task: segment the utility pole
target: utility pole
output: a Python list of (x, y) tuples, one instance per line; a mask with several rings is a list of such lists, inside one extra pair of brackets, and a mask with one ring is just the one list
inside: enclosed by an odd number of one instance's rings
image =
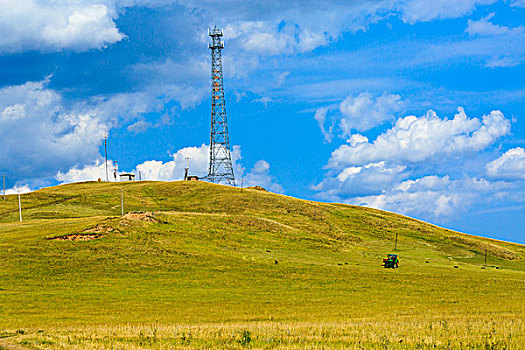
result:
[(396, 232), (395, 245), (394, 251), (398, 250), (397, 249), (398, 234), (398, 232)]
[(22, 217), (21, 202), (20, 193), (20, 189), (18, 190), (18, 194), (19, 210), (19, 219), (21, 223), (22, 221)]
[(107, 161), (108, 163), (107, 154), (107, 133), (106, 133), (104, 141), (105, 153), (105, 164), (106, 178), (106, 182), (110, 181), (109, 180), (108, 173), (108, 168)]
[(3, 198), (5, 202), (6, 199), (5, 183), (5, 180), (6, 174), (2, 174), (3, 180)]
[(188, 177), (189, 167), (189, 161), (190, 157), (185, 157), (186, 161), (187, 161), (187, 165), (185, 169), (184, 181), (186, 181)]
[(117, 172), (118, 166), (117, 161), (114, 161), (114, 181), (117, 182)]
[(484, 264), (486, 268), (487, 265), (487, 250), (485, 250), (485, 261)]
[(123, 188), (121, 191), (121, 216), (124, 216), (124, 205), (123, 192)]
[(243, 185), (244, 179), (241, 179), (241, 192), (243, 192)]
[(212, 40), (210, 44), (212, 63), (211, 70), (212, 79), (211, 104), (211, 125), (210, 144), (209, 171), (206, 178), (211, 182), (216, 183), (224, 183), (235, 187), (235, 179), (232, 164), (229, 140), (224, 91), (221, 51), (224, 47), (224, 42), (220, 40), (224, 33), (215, 26), (213, 30), (208, 30), (208, 34)]

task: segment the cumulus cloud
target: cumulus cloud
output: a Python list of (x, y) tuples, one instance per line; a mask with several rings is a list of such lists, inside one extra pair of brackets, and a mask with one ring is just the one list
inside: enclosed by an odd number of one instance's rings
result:
[(437, 156), (450, 155), (481, 150), (487, 147), (501, 137), (510, 133), (510, 122), (500, 111), (493, 111), (489, 114), (483, 116), (481, 121), (477, 118), (468, 118), (463, 109), (459, 108), (453, 119), (443, 118), (438, 117), (435, 112), (431, 111), (420, 117), (410, 116), (398, 119), (393, 127), (380, 135), (373, 142), (369, 142), (367, 138), (361, 135), (353, 135), (349, 140), (349, 144), (342, 145), (332, 153), (328, 166), (330, 168), (342, 168), (348, 165), (362, 165), (383, 160), (391, 160), (409, 162), (419, 162)]
[(388, 164), (384, 161), (371, 163), (361, 166), (350, 166), (345, 168), (338, 172), (333, 172), (320, 183), (312, 188), (321, 193), (320, 197), (324, 199), (335, 201), (343, 201), (355, 196), (363, 196), (375, 194), (383, 192), (383, 190), (408, 177), (407, 167), (403, 165), (394, 165)]
[(18, 194), (18, 193), (22, 194), (32, 192), (32, 189), (27, 185), (23, 185), (19, 186), (16, 186), (12, 188), (8, 189), (5, 190), (6, 195)]
[[(319, 108), (315, 112), (314, 118), (318, 123), (326, 143), (332, 142), (334, 127), (336, 123), (341, 132), (341, 137), (350, 137), (352, 134), (352, 130), (366, 131), (372, 128), (383, 124), (389, 120), (395, 120), (395, 113), (400, 111), (403, 107), (404, 103), (399, 95), (385, 93), (380, 96), (374, 96), (368, 92), (363, 92), (356, 96), (350, 95), (336, 105), (331, 105)], [(340, 113), (333, 112), (336, 110)]]
[(27, 50), (58, 51), (65, 49), (70, 49), (78, 51), (83, 51), (91, 49), (99, 49), (124, 39), (125, 35), (119, 31), (114, 21), (117, 15), (112, 3), (108, 1), (86, 3), (78, 1), (64, 0), (45, 2), (33, 0), (21, 1), (0, 0), (0, 7), (2, 11), (0, 15), (0, 52), (22, 52)]
[[(502, 181), (490, 181), (480, 177), (462, 176), (454, 179), (452, 175), (431, 173), (440, 169), (446, 172), (468, 156), (486, 150), (500, 138), (510, 132), (510, 122), (498, 111), (494, 111), (480, 118), (468, 118), (463, 109), (459, 108), (453, 119), (439, 118), (433, 110), (420, 117), (410, 116), (398, 119), (394, 125), (371, 141), (364, 135), (354, 134), (349, 137), (346, 143), (334, 151), (326, 167), (328, 171), (323, 181), (313, 187), (322, 199), (340, 201), (352, 204), (365, 205), (429, 219), (442, 219), (462, 211), (481, 200), (487, 201), (510, 196), (512, 186)], [(503, 160), (496, 160), (487, 167), (488, 174), (496, 174)], [(445, 159), (447, 167), (441, 167)]]
[(374, 127), (382, 124), (386, 121), (395, 119), (395, 113), (401, 110), (403, 104), (400, 96), (386, 93), (378, 97), (374, 97), (369, 93), (360, 93), (357, 97), (349, 96), (342, 101), (339, 106), (339, 110), (342, 115), (340, 123), (343, 135), (349, 136), (352, 130), (365, 131)]
[[(204, 144), (199, 147), (192, 146), (183, 148), (171, 155), (171, 160), (165, 162), (156, 160), (149, 160), (137, 165), (132, 171), (136, 175), (136, 179), (159, 181), (167, 181), (182, 180), (184, 177), (184, 169), (189, 164), (189, 171), (190, 175), (196, 175), (201, 177), (207, 174), (208, 168), (209, 146)], [(63, 183), (67, 183), (83, 181), (94, 181), (99, 178), (105, 181), (106, 175), (106, 168), (103, 160), (98, 159), (91, 164), (80, 167), (74, 166), (65, 173), (59, 172), (55, 175), (55, 179)], [(240, 148), (235, 146), (232, 153), (233, 162), (240, 158)], [(113, 182), (113, 174), (114, 170), (113, 161), (108, 160), (109, 178)]]
[(510, 180), (525, 180), (525, 149), (518, 147), (506, 151), (502, 156), (488, 163), (486, 167), (487, 175), (494, 178)]
[[(74, 102), (68, 102), (61, 93), (48, 87), (51, 78), (45, 80), (0, 88), (0, 138), (2, 145), (0, 152), (0, 163), (11, 179), (41, 179), (53, 177), (57, 172), (66, 172), (75, 167), (80, 169), (87, 165), (91, 166), (100, 157), (99, 150), (105, 135), (114, 127), (122, 123), (131, 123), (128, 127), (128, 131), (138, 133), (144, 131), (150, 126), (159, 127), (169, 122), (171, 110), (165, 106), (179, 101), (181, 108), (193, 103), (195, 95), (181, 87), (167, 86), (164, 94), (152, 88), (143, 92), (116, 94), (109, 96), (96, 96)], [(159, 120), (155, 125), (143, 119), (143, 115), (154, 111), (160, 114)]]
[(272, 176), (269, 174), (270, 168), (270, 164), (264, 160), (258, 160), (254, 165), (250, 171), (243, 177), (244, 181), (244, 186), (260, 186), (264, 188), (273, 192), (281, 193), (285, 192), (283, 188), (280, 184), (276, 183)]
[[(136, 175), (136, 179), (159, 181), (172, 181), (183, 180), (186, 166), (189, 166), (189, 175), (196, 175), (200, 177), (204, 177), (208, 174), (209, 150), (209, 146), (204, 144), (198, 147), (193, 146), (183, 148), (171, 155), (171, 160), (165, 162), (156, 160), (149, 160), (137, 165), (132, 172)], [(235, 175), (237, 179), (237, 186), (241, 185), (241, 180), (243, 180), (244, 186), (261, 186), (273, 192), (283, 193), (284, 189), (270, 174), (270, 164), (264, 160), (257, 161), (249, 172), (245, 173), (244, 167), (239, 163), (242, 158), (240, 146), (234, 146), (232, 152), (232, 161)], [(74, 166), (65, 173), (59, 172), (55, 175), (55, 179), (62, 183), (68, 183), (84, 181), (95, 181), (99, 179), (106, 180), (106, 167), (103, 160), (98, 159), (93, 164), (80, 167)], [(109, 181), (113, 181), (113, 162), (108, 160)]]
[(466, 178), (453, 180), (446, 176), (439, 176), (432, 175), (412, 180), (407, 180), (390, 189), (378, 195), (350, 198), (350, 203), (398, 212), (410, 215), (416, 215), (424, 218), (441, 219), (458, 215), (474, 203), (482, 201), (489, 201), (501, 196), (503, 192), (509, 188), (508, 184), (491, 182), (481, 178)]
[[(140, 172), (143, 180), (160, 180), (164, 181), (181, 180), (184, 178), (184, 169), (187, 165), (187, 162), (189, 162), (189, 174), (204, 177), (208, 172), (209, 146), (204, 144), (199, 147), (195, 147), (195, 146), (183, 148), (172, 154), (172, 160), (165, 162), (154, 160), (144, 162), (136, 166), (135, 173)], [(240, 152), (239, 147), (234, 147), (232, 154), (232, 158), (235, 160), (239, 158)]]
[(0, 89), (0, 138), (2, 142), (2, 150), (0, 154), (0, 163), (4, 165), (11, 178), (32, 178), (43, 177), (55, 174), (57, 170), (69, 169), (73, 165), (96, 159), (98, 155), (98, 147), (103, 139), (107, 128), (105, 121), (101, 115), (96, 109), (67, 107), (61, 95), (55, 91), (46, 88), (47, 81), (41, 82), (31, 82), (21, 85), (7, 87)]
[[(100, 0), (89, 2), (74, 0), (60, 0), (49, 2), (30, 0), (21, 2), (0, 0), (2, 11), (0, 18), (0, 46), (4, 52), (19, 52), (30, 50), (54, 51), (68, 49), (81, 51), (101, 48), (122, 40), (125, 36), (117, 27), (115, 20), (130, 7), (148, 7), (179, 6), (178, 13), (192, 30), (198, 30), (209, 24), (210, 19), (219, 18), (225, 23), (225, 35), (233, 41), (233, 46), (247, 52), (256, 53), (263, 56), (307, 52), (335, 41), (346, 31), (366, 30), (367, 26), (393, 15), (399, 15), (404, 21), (412, 24), (421, 21), (460, 17), (473, 11), (477, 6), (492, 3), (496, 0), (439, 0), (431, 2), (420, 0), (394, 0), (347, 2), (343, 3), (334, 0), (285, 3), (276, 3), (272, 1), (261, 1), (254, 5), (241, 1), (232, 1), (219, 4), (213, 1), (187, 2), (168, 0), (151, 2), (135, 0), (118, 1), (114, 0)], [(200, 41), (206, 41), (206, 36), (193, 34)], [(521, 0), (515, 0), (514, 4), (519, 5)]]
[(310, 51), (320, 46), (327, 44), (329, 40), (329, 36), (322, 32), (312, 30), (306, 26), (300, 26), (295, 23), (284, 22), (254, 21), (243, 21), (238, 23), (228, 24), (225, 28), (225, 35), (230, 38), (234, 39), (239, 38), (240, 44), (244, 50), (257, 53), (263, 55), (274, 55), (286, 53), (290, 54), (293, 53)]
[[(106, 165), (104, 161), (97, 159), (94, 164), (85, 166), (80, 168), (75, 166), (64, 173), (60, 172), (60, 171), (55, 175), (55, 179), (62, 183), (69, 183), (87, 181), (96, 181), (100, 179), (104, 181), (106, 180)], [(107, 170), (108, 180), (113, 181), (114, 179), (114, 164), (112, 160), (108, 160), (107, 166)]]

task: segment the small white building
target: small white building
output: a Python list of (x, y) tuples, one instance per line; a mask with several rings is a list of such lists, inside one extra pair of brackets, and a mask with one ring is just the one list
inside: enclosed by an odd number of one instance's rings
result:
[(121, 182), (126, 181), (134, 181), (135, 179), (135, 175), (131, 173), (122, 173), (118, 176), (120, 176), (120, 180)]

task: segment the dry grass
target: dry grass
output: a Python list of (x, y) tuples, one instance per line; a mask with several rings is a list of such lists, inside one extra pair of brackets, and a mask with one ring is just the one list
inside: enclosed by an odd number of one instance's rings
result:
[[(22, 196), (25, 223), (17, 222), (16, 197), (0, 202), (0, 349), (10, 344), (29, 349), (75, 349), (278, 348), (455, 349), (525, 349), (525, 246), (461, 234), (391, 213), (371, 209), (299, 200), (254, 189), (240, 189), (195, 182), (160, 183), (136, 182), (123, 184), (87, 183), (55, 187)], [(382, 258), (391, 251), (397, 233), (401, 268), (389, 271), (380, 267)], [(120, 195), (123, 188), (127, 214), (120, 218)], [(488, 268), (482, 269), (485, 251), (489, 252)]]
[(21, 330), (11, 333), (10, 343), (38, 349), (121, 349), (125, 350), (146, 349), (240, 349), (244, 348), (269, 349), (349, 349), (521, 349), (525, 341), (525, 321), (506, 315), (494, 315), (488, 319), (464, 315), (452, 317), (402, 317), (394, 315), (390, 320), (364, 319), (340, 322), (260, 322), (217, 324), (165, 325), (161, 324), (141, 325), (134, 324), (99, 326), (75, 327), (42, 331), (36, 330)]

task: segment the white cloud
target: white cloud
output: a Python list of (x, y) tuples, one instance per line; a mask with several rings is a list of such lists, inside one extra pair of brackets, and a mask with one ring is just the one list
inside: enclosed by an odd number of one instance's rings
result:
[(424, 0), (413, 0), (411, 1), (400, 1), (396, 3), (401, 13), (401, 18), (406, 22), (413, 24), (417, 22), (425, 22), (437, 19), (444, 19), (461, 17), (470, 13), (478, 6), (492, 4), (498, 0), (436, 0), (432, 1)]
[(468, 25), (466, 31), (469, 35), (476, 36), (474, 35), (483, 36), (488, 36), (511, 35), (519, 35), (525, 33), (525, 26), (511, 27), (493, 24), (490, 20), (494, 17), (494, 13), (493, 13), (483, 18), (478, 21), (468, 20)]
[(409, 162), (419, 162), (437, 156), (449, 155), (454, 156), (466, 152), (478, 151), (487, 147), (501, 137), (510, 133), (510, 121), (505, 118), (501, 112), (493, 110), (490, 114), (483, 116), (482, 121), (477, 118), (468, 118), (463, 109), (459, 108), (457, 113), (453, 119), (439, 118), (434, 111), (430, 111), (422, 117), (409, 116), (398, 119), (393, 127), (380, 135), (371, 143), (363, 137), (356, 141), (355, 137), (350, 139), (350, 144), (341, 146), (333, 152), (328, 164), (328, 168), (343, 168), (349, 165), (362, 165), (383, 160), (391, 160)]
[(340, 103), (339, 108), (342, 115), (340, 123), (343, 135), (349, 136), (352, 130), (365, 131), (374, 127), (382, 124), (386, 121), (395, 119), (395, 113), (401, 110), (403, 104), (400, 96), (386, 93), (381, 96), (375, 98), (369, 93), (361, 93), (356, 97), (349, 96)]
[(511, 6), (520, 7), (525, 7), (525, 0), (514, 0), (511, 2)]
[(128, 126), (127, 129), (127, 130), (136, 134), (141, 133), (147, 130), (151, 125), (152, 124), (143, 120), (139, 120), (134, 123)]
[[(199, 98), (194, 89), (171, 85), (159, 87), (151, 87), (142, 92), (118, 94), (108, 96), (98, 96), (74, 102), (68, 102), (61, 93), (48, 88), (50, 78), (45, 80), (0, 88), (0, 138), (2, 145), (0, 152), (0, 165), (13, 179), (43, 179), (55, 176), (56, 172), (66, 172), (75, 167), (81, 169), (86, 165), (93, 165), (96, 160), (100, 158), (99, 149), (106, 133), (121, 122), (130, 123), (127, 131), (139, 133), (150, 126), (159, 127), (169, 123), (174, 110), (166, 107), (168, 103), (179, 102), (181, 108), (189, 108)], [(154, 124), (142, 118), (144, 113), (155, 111), (160, 114), (158, 122)]]
[(329, 36), (325, 33), (313, 30), (307, 26), (300, 26), (295, 23), (286, 22), (285, 25), (279, 18), (278, 21), (244, 21), (228, 24), (224, 30), (225, 36), (232, 39), (238, 38), (243, 49), (249, 52), (254, 52), (263, 55), (274, 55), (286, 53), (290, 54), (293, 53), (310, 51), (320, 46), (327, 44), (329, 40)]
[(408, 174), (406, 166), (400, 165), (390, 165), (383, 161), (375, 163), (371, 163), (361, 166), (350, 166), (338, 171), (330, 173), (322, 182), (312, 188), (313, 189), (321, 192), (320, 197), (327, 200), (336, 201), (344, 201), (351, 197), (376, 194), (406, 178)]
[[(495, 42), (490, 46), (490, 50), (484, 66), (492, 68), (503, 67), (512, 67), (518, 65), (525, 60), (525, 54), (521, 44), (525, 39), (525, 26), (510, 27), (496, 24), (489, 21), (496, 15), (492, 13), (478, 21), (468, 20), (468, 25), (465, 31), (469, 36), (486, 38)], [(509, 47), (502, 50), (495, 45), (499, 43), (505, 43)]]
[(22, 194), (32, 192), (31, 188), (27, 185), (22, 185), (20, 186), (16, 186), (10, 189), (6, 189), (5, 193), (7, 194), (5, 195), (9, 195), (21, 193)]
[(468, 118), (461, 107), (453, 119), (439, 118), (432, 110), (420, 117), (410, 116), (398, 119), (393, 127), (381, 134), (373, 141), (360, 134), (352, 134), (345, 144), (334, 151), (326, 167), (328, 171), (323, 181), (313, 187), (323, 199), (373, 207), (389, 210), (409, 215), (442, 220), (448, 216), (456, 214), (477, 203), (497, 200), (505, 197), (510, 199), (512, 186), (504, 182), (492, 182), (482, 178), (462, 175), (455, 179), (449, 175), (432, 173), (443, 169), (447, 172), (455, 168), (467, 157), (485, 150), (501, 137), (510, 132), (510, 122), (498, 111), (494, 111), (482, 118)]
[[(460, 17), (471, 12), (478, 6), (494, 2), (493, 0), (438, 0), (431, 2), (423, 0), (392, 0), (348, 2), (330, 1), (320, 1), (285, 3), (276, 3), (272, 1), (262, 1), (254, 5), (239, 0), (218, 4), (212, 1), (188, 2), (169, 0), (152, 2), (133, 0), (128, 1), (102, 0), (87, 2), (72, 0), (39, 1), (35, 0), (20, 1), (0, 0), (1, 11), (0, 16), (0, 47), (3, 52), (19, 52), (30, 50), (54, 51), (68, 49), (82, 51), (92, 49), (99, 49), (122, 40), (126, 36), (119, 31), (115, 21), (120, 13), (125, 12), (127, 7), (138, 6), (148, 7), (179, 6), (181, 19), (194, 31), (209, 24), (210, 20), (219, 18), (225, 25), (225, 35), (234, 41), (233, 46), (247, 52), (254, 52), (264, 56), (308, 52), (337, 40), (343, 32), (364, 30), (370, 25), (397, 13), (405, 22), (412, 23), (436, 19)], [(196, 41), (205, 41), (207, 36), (194, 34)]]
[(488, 175), (494, 178), (504, 179), (509, 180), (525, 180), (525, 149), (518, 147), (506, 151), (503, 155), (487, 164), (486, 169)]
[[(146, 161), (138, 165), (132, 172), (136, 175), (136, 179), (159, 181), (170, 181), (183, 180), (186, 166), (189, 165), (189, 175), (196, 175), (203, 178), (208, 173), (209, 151), (209, 146), (204, 144), (199, 147), (194, 146), (183, 148), (179, 150), (171, 156), (172, 160), (165, 162), (154, 160)], [(260, 160), (256, 162), (250, 172), (244, 174), (244, 169), (239, 162), (242, 158), (241, 151), (239, 146), (234, 146), (232, 152), (232, 161), (237, 181), (237, 186), (241, 186), (241, 179), (244, 179), (244, 186), (261, 186), (273, 192), (284, 193), (284, 190), (281, 185), (276, 182), (270, 174), (270, 164), (264, 160)], [(95, 181), (99, 179), (106, 180), (106, 168), (103, 160), (97, 160), (92, 164), (79, 168), (75, 166), (65, 173), (59, 172), (55, 175), (55, 179), (62, 183), (67, 183), (85, 181)], [(108, 159), (108, 170), (109, 180), (113, 182), (113, 162)]]
[(330, 125), (327, 130), (325, 126), (325, 125), (328, 109), (326, 108), (318, 108), (315, 113), (314, 118), (318, 123), (324, 138), (325, 142), (329, 143), (332, 141), (333, 135), (332, 133), (334, 124)]
[(47, 81), (41, 82), (31, 82), (21, 85), (7, 87), (0, 89), (0, 140), (2, 140), (2, 150), (0, 154), (0, 162), (12, 178), (34, 178), (43, 177), (55, 174), (59, 170), (68, 169), (76, 164), (82, 164), (87, 161), (92, 161), (98, 157), (98, 147), (103, 139), (107, 128), (107, 124), (102, 113), (92, 108), (66, 107), (61, 95), (46, 87)]
[(283, 187), (280, 184), (276, 183), (272, 176), (269, 173), (270, 168), (270, 164), (264, 160), (258, 160), (254, 165), (250, 172), (246, 174), (243, 178), (245, 187), (250, 186), (260, 186), (270, 191), (279, 193), (283, 193), (284, 191)]
[[(182, 180), (184, 177), (184, 169), (187, 165), (186, 157), (189, 157), (189, 175), (197, 175), (201, 177), (207, 174), (208, 168), (209, 146), (204, 144), (199, 147), (188, 147), (180, 149), (171, 156), (172, 160), (165, 162), (154, 160), (149, 160), (137, 165), (132, 172), (136, 175), (136, 179), (159, 181), (167, 181)], [(95, 181), (99, 178), (105, 181), (106, 177), (106, 168), (103, 160), (97, 159), (94, 163), (81, 167), (73, 167), (64, 173), (58, 172), (54, 178), (62, 183), (67, 183), (83, 181)], [(114, 180), (114, 170), (113, 161), (108, 160), (108, 172), (110, 182)], [(234, 147), (232, 154), (233, 159), (239, 159), (240, 155), (240, 151), (238, 147)]]
[(228, 48), (238, 57), (244, 53), (268, 56), (309, 52), (338, 40), (344, 32), (354, 32), (367, 29), (368, 26), (389, 17), (398, 15), (406, 22), (413, 23), (445, 18), (455, 18), (470, 13), (478, 6), (494, 2), (496, 0), (436, 0), (431, 3), (423, 0), (371, 0), (344, 2), (335, 0), (296, 2), (259, 1), (255, 3), (238, 0), (218, 3), (214, 1), (183, 1), (168, 0), (159, 2), (129, 1), (120, 2), (117, 6), (121, 8), (135, 5), (156, 7), (176, 3), (181, 9), (182, 21), (188, 21), (187, 26), (195, 30), (194, 36), (198, 42), (205, 43), (208, 39), (202, 28), (214, 24), (223, 25)]
[[(204, 144), (199, 147), (187, 147), (179, 150), (172, 155), (173, 160), (166, 162), (151, 160), (138, 165), (135, 170), (136, 175), (140, 171), (143, 180), (160, 180), (164, 181), (181, 180), (184, 178), (184, 169), (187, 164), (186, 158), (189, 157), (189, 175), (196, 175), (200, 177), (205, 176), (208, 172), (209, 146)], [(233, 156), (235, 159), (235, 152), (233, 152)]]
[[(79, 168), (76, 166), (70, 169), (65, 173), (59, 172), (55, 175), (55, 179), (62, 183), (68, 183), (86, 181), (96, 181), (100, 179), (105, 182), (106, 178), (106, 167), (104, 161), (98, 160), (92, 165), (89, 165)], [(114, 181), (114, 168), (113, 161), (108, 160), (107, 169), (108, 181)]]
[(455, 180), (450, 179), (449, 176), (441, 176), (430, 175), (418, 179), (405, 181), (379, 195), (350, 198), (349, 203), (367, 206), (402, 213), (408, 215), (416, 215), (424, 218), (439, 219), (446, 222), (448, 217), (457, 216), (473, 204), (481, 201), (486, 202), (497, 200), (505, 190), (510, 189), (506, 183), (490, 182), (481, 178), (466, 178)]
[(114, 21), (117, 16), (113, 4), (109, 1), (103, 1), (87, 3), (73, 0), (60, 0), (49, 2), (30, 0), (20, 1), (0, 0), (0, 34), (0, 52), (22, 52), (27, 50), (58, 51), (65, 49), (70, 49), (78, 51), (83, 51), (91, 49), (99, 49), (121, 40), (126, 36), (118, 30)]

